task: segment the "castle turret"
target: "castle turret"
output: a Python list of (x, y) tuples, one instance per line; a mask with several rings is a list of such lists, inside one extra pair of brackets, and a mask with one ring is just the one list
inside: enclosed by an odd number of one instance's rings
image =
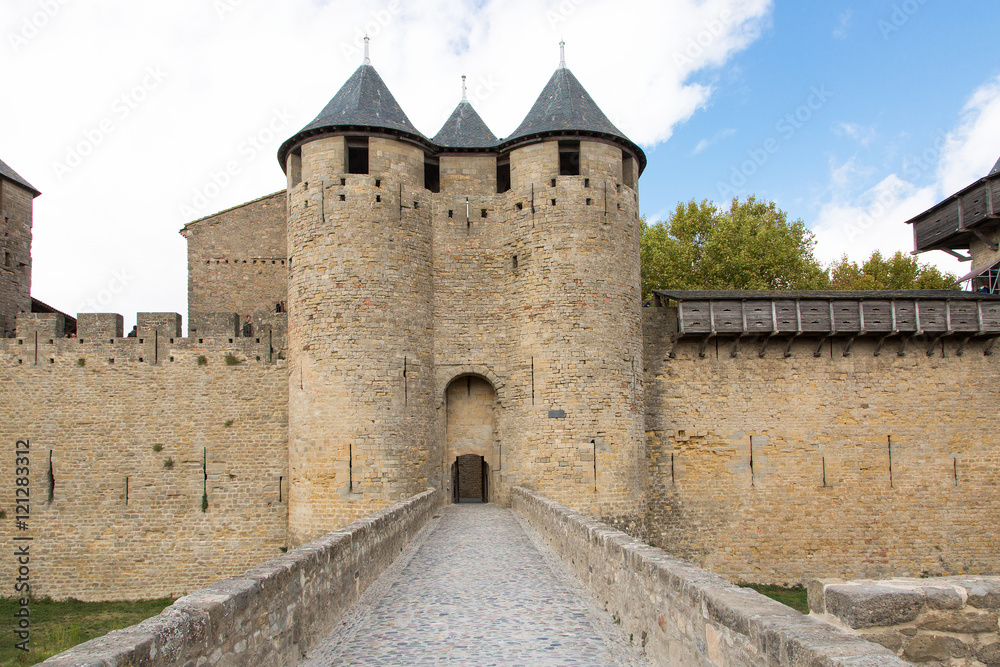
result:
[(520, 442), (511, 446), (510, 481), (534, 487), (548, 496), (633, 531), (641, 531), (645, 483), (639, 261), (638, 176), (645, 164), (645, 154), (610, 122), (567, 66), (564, 58), (519, 128), (501, 146), (510, 159), (512, 208), (517, 230), (511, 261), (517, 267), (508, 292), (511, 312), (517, 313), (519, 366), (529, 387), (515, 431)]
[(41, 193), (0, 159), (0, 259), (0, 338), (14, 334), (17, 313), (31, 313), (31, 249), (33, 201)]
[(289, 317), (290, 380), (289, 413), (290, 480), (289, 531), (291, 543), (300, 543), (423, 490), (430, 484), (428, 423), (431, 417), (429, 382), (432, 346), (429, 206), (425, 186), (425, 158), (432, 145), (415, 129), (367, 58), (316, 119), (280, 147), (279, 158), (288, 175)]

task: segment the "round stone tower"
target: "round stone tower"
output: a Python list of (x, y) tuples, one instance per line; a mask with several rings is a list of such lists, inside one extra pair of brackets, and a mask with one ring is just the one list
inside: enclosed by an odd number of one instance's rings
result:
[(431, 242), (424, 156), (433, 150), (429, 142), (412, 125), (367, 59), (315, 120), (282, 145), (278, 157), (288, 176), (289, 318), (290, 380), (289, 415), (289, 542), (295, 546), (428, 488), (433, 468), (428, 430), (432, 412), (429, 386), (433, 347), (431, 309)]
[(414, 128), (367, 59), (316, 119), (284, 144), (278, 156), (288, 178), (290, 404), (289, 409), (289, 540), (296, 545), (432, 486), (454, 501), (508, 502), (511, 487), (521, 484), (636, 534), (642, 532), (646, 492), (637, 179), (646, 162), (642, 150), (615, 128), (564, 64), (557, 70), (517, 132), (502, 142), (491, 132), (465, 96), (439, 133), (430, 141)]
[(518, 266), (507, 293), (518, 326), (515, 374), (521, 373), (529, 390), (519, 405), (515, 428), (516, 440), (509, 448), (508, 482), (529, 486), (548, 496), (635, 534), (643, 531), (646, 481), (639, 249), (638, 176), (645, 165), (645, 154), (610, 122), (563, 61), (520, 126), (501, 146), (501, 158), (509, 155), (511, 187), (508, 197), (516, 236), (512, 262)]

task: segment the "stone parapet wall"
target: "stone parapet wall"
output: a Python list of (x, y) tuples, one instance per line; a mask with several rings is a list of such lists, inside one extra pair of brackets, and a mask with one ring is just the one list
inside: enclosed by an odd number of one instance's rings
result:
[(54, 667), (101, 665), (140, 667), (166, 667), (211, 664), (220, 667), (259, 665), (274, 667), (297, 664), (306, 653), (334, 629), (345, 612), (378, 576), (389, 566), (432, 516), (442, 501), (439, 491), (428, 490), (288, 553), (181, 598), (157, 616), (129, 628), (83, 643), (42, 663)]
[(521, 487), (512, 491), (513, 509), (522, 515), (571, 569), (656, 664), (731, 667), (824, 667), (901, 666), (906, 664), (886, 648), (810, 618), (748, 589), (737, 587), (719, 577)]
[(898, 579), (874, 581), (813, 580), (809, 585), (809, 605), (813, 615), (890, 649), (909, 662), (947, 667), (1000, 667), (1000, 577), (946, 577), (929, 579)]
[(909, 338), (904, 357), (897, 337), (879, 350), (879, 337), (797, 338), (790, 343), (786, 335), (766, 342), (760, 337), (719, 337), (709, 342), (701, 358), (701, 339), (681, 339), (672, 358), (676, 308), (644, 308), (648, 462), (650, 483), (649, 540), (734, 581), (795, 584), (819, 577), (868, 578), (978, 574), (997, 574), (1000, 535), (989, 527), (1000, 525), (1000, 499), (995, 488), (1000, 472), (1000, 415), (993, 407), (1000, 380), (1000, 355), (987, 355), (989, 339), (946, 338), (935, 343), (928, 357), (929, 340)]

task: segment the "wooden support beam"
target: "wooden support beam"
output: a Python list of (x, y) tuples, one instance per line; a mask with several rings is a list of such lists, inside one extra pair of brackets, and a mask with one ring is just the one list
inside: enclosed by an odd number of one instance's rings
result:
[(699, 357), (704, 358), (706, 355), (706, 351), (707, 345), (710, 340), (715, 337), (716, 334), (714, 332), (708, 334), (702, 339), (699, 351)]
[(822, 356), (822, 351), (825, 344), (832, 336), (828, 335), (822, 337), (813, 355), (816, 359)]
[(844, 350), (843, 355), (845, 357), (849, 357), (851, 353), (852, 348), (857, 336), (851, 336)]
[(971, 336), (967, 336), (963, 338), (963, 339), (960, 345), (956, 351), (956, 355), (962, 357), (964, 353), (966, 347), (971, 340)]

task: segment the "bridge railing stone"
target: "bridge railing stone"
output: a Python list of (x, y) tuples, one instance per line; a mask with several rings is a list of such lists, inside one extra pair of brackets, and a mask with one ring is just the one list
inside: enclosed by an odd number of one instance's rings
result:
[(512, 489), (512, 507), (542, 536), (630, 636), (656, 664), (708, 667), (860, 667), (908, 665), (888, 649), (804, 615), (749, 589), (739, 587), (717, 576), (522, 487)]
[(296, 664), (311, 648), (333, 631), (343, 614), (375, 579), (391, 564), (442, 503), (442, 495), (435, 489), (424, 492), (249, 570), (178, 599), (162, 613), (139, 624), (78, 645), (41, 663), (50, 667), (90, 666), (115, 667), (183, 667), (208, 664), (220, 667), (257, 665), (278, 666)]
[(809, 583), (809, 603), (812, 613), (853, 633), (885, 646), (910, 662), (956, 667), (964, 665), (1000, 665), (1000, 577), (953, 576), (920, 579), (906, 578), (886, 580), (815, 580)]

